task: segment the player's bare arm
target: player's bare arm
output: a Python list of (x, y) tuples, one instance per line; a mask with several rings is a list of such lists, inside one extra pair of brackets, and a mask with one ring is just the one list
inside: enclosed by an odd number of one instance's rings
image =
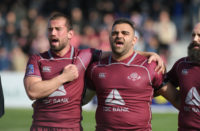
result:
[(88, 88), (87, 88), (84, 95), (82, 103), (82, 105), (85, 105), (89, 103), (93, 98), (96, 94), (96, 91), (92, 90)]
[(77, 78), (78, 78), (78, 71), (76, 66), (71, 64), (69, 65), (68, 65), (64, 68), (62, 73), (59, 75), (49, 80), (43, 80), (39, 77), (29, 76), (24, 79), (24, 83), (27, 95), (28, 95), (31, 100), (34, 100), (46, 97), (52, 93), (63, 84), (67, 82), (69, 82)]
[(172, 105), (178, 109), (180, 109), (180, 102), (181, 104), (180, 96), (180, 92), (175, 88), (177, 87), (174, 87), (169, 81), (167, 84), (162, 87), (162, 88), (157, 91), (157, 93), (161, 95), (167, 99)]

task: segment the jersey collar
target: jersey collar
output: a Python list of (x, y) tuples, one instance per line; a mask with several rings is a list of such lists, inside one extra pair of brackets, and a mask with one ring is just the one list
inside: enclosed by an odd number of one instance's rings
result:
[(74, 53), (74, 47), (72, 46), (70, 46), (70, 50), (62, 57), (59, 56), (54, 53), (49, 49), (48, 52), (48, 56), (49, 54), (50, 59), (61, 58), (66, 58), (73, 59)]
[(129, 65), (130, 65), (130, 63), (134, 61), (134, 60), (137, 55), (136, 51), (135, 53), (134, 51), (133, 54), (127, 58), (121, 61), (117, 61), (113, 59), (112, 60), (112, 55), (109, 56), (108, 60), (108, 64), (115, 63), (125, 63)]

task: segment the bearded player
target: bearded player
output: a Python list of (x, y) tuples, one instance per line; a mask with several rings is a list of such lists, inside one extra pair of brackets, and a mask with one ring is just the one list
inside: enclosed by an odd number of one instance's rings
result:
[(180, 93), (181, 103), (180, 108), (178, 125), (179, 127), (178, 131), (199, 131), (200, 129), (200, 77), (200, 23), (199, 23), (195, 25), (195, 26), (192, 33), (192, 40), (188, 47), (188, 56), (180, 59), (176, 62), (172, 68), (168, 73), (167, 76), (170, 82), (169, 82), (168, 86), (180, 87)]

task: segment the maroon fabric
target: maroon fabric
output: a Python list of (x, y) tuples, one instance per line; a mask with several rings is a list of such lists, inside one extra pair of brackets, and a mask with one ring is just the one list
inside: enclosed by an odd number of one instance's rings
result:
[(178, 86), (180, 87), (181, 99), (181, 108), (179, 114), (179, 119), (178, 123), (179, 127), (179, 131), (195, 131), (200, 130), (200, 66), (197, 64), (191, 62), (188, 57), (184, 57), (186, 58), (182, 58), (176, 62), (170, 71), (168, 72), (167, 77), (173, 85), (174, 84), (177, 88)]
[(113, 60), (111, 57), (106, 58), (99, 62), (93, 63), (89, 68), (87, 75), (87, 81), (92, 88), (93, 86), (96, 91), (98, 99), (98, 105), (96, 113), (96, 119), (97, 125), (96, 130), (99, 131), (122, 130), (128, 130), (147, 131), (151, 130), (151, 108), (150, 106), (152, 102), (153, 92), (153, 88), (159, 88), (163, 81), (163, 74), (158, 74), (154, 71), (156, 64), (154, 62), (150, 64), (147, 63), (147, 59), (144, 57), (135, 53), (127, 59), (118, 62)]
[[(45, 98), (36, 100), (33, 105), (34, 112), (33, 117), (33, 121), (32, 125), (34, 126), (68, 128), (76, 128), (80, 127), (81, 119), (82, 119), (81, 114), (81, 104), (82, 96), (84, 85), (84, 79), (85, 71), (89, 64), (92, 58), (92, 49), (82, 50), (75, 49), (73, 52), (72, 48), (64, 57), (55, 56), (57, 55), (50, 51), (39, 55), (35, 55), (31, 56), (28, 63), (25, 77), (33, 76), (40, 77), (44, 80), (48, 80), (60, 74), (65, 66), (72, 63), (77, 64), (78, 62), (79, 73), (79, 77), (75, 80), (71, 82), (66, 83), (62, 86), (57, 89), (54, 93)], [(84, 58), (85, 55), (88, 58)]]

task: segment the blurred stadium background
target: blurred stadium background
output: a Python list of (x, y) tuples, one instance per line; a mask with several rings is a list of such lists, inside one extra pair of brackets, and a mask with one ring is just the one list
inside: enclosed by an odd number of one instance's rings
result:
[[(26, 95), (23, 85), (23, 80), (24, 72), (27, 61), (29, 55), (36, 52), (42, 52), (49, 49), (48, 41), (46, 34), (46, 29), (48, 17), (52, 12), (59, 11), (71, 16), (75, 33), (75, 35), (71, 41), (72, 45), (79, 48), (92, 47), (106, 51), (110, 51), (109, 40), (109, 33), (112, 24), (115, 19), (121, 17), (127, 17), (134, 21), (137, 31), (136, 33), (139, 38), (138, 42), (135, 48), (137, 50), (157, 52), (162, 57), (166, 64), (168, 70), (172, 67), (173, 63), (180, 58), (187, 55), (187, 45), (189, 44), (191, 37), (190, 37), (193, 25), (199, 21), (200, 17), (200, 0), (175, 0), (171, 1), (165, 0), (15, 0), (0, 0), (0, 74), (2, 80), (6, 111), (4, 116), (0, 120), (0, 130), (14, 131), (13, 129), (20, 130), (18, 131), (28, 130), (31, 122), (31, 102)], [(174, 129), (177, 129), (177, 110), (172, 107), (164, 98), (159, 96), (153, 100), (152, 109), (153, 114), (157, 120), (156, 113), (163, 113), (157, 116), (160, 116), (167, 114), (156, 121), (153, 117), (153, 129), (159, 131), (165, 129), (154, 126), (155, 125), (163, 125), (158, 123), (165, 120), (165, 118), (174, 123)], [(96, 101), (95, 99), (90, 103), (83, 107), (86, 117), (91, 115), (86, 115), (87, 111), (91, 112), (93, 118), (89, 119), (94, 121), (94, 113)], [(13, 117), (21, 118), (24, 114), (24, 118), (21, 122)], [(21, 123), (16, 128), (14, 123)], [(167, 130), (172, 130), (167, 123)], [(85, 130), (94, 130), (94, 125), (93, 128)], [(14, 127), (7, 129), (3, 127)], [(172, 113), (174, 117), (169, 117)], [(26, 125), (25, 129), (22, 124)]]

